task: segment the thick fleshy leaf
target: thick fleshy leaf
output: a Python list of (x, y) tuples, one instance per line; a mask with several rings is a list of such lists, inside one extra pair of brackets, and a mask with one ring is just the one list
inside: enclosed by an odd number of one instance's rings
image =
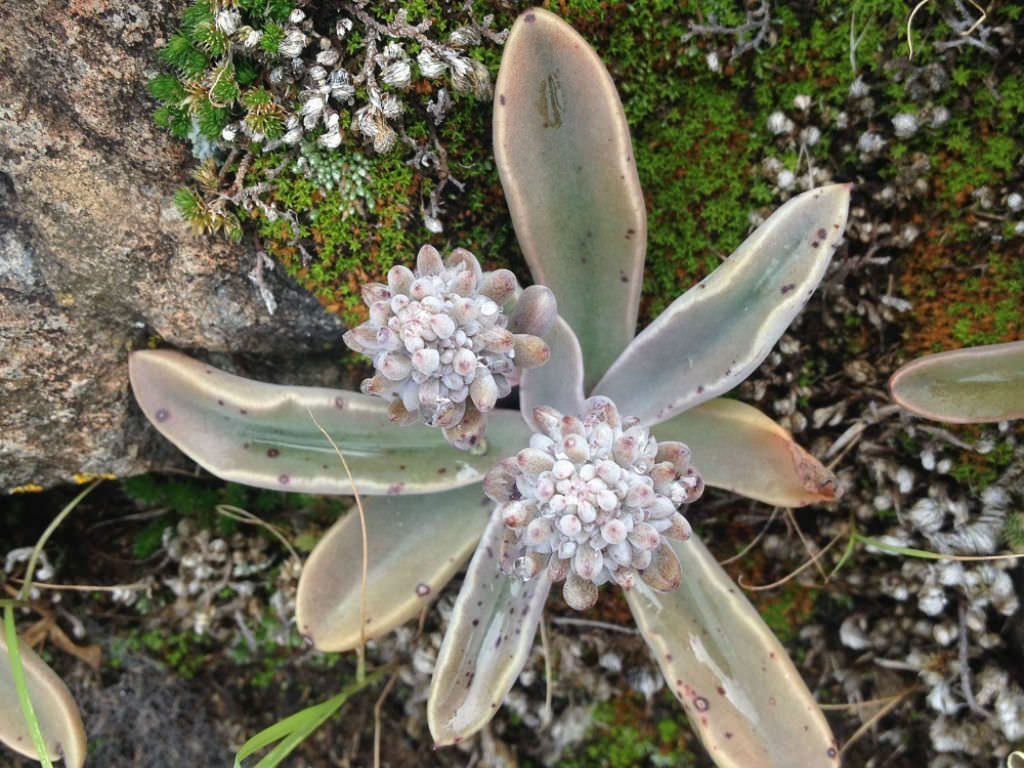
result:
[[(62, 758), (68, 767), (79, 768), (84, 764), (86, 755), (86, 737), (79, 710), (64, 682), (24, 643), (19, 643), (19, 650), (30, 698), (50, 757), (55, 760)], [(11, 662), (4, 633), (0, 628), (0, 744), (6, 744), (17, 752), (31, 758), (38, 758), (18, 700), (11, 668)]]
[(598, 385), (594, 393), (609, 396), (624, 415), (637, 416), (644, 425), (655, 424), (729, 390), (745, 379), (763, 360), (815, 290), (843, 233), (850, 197), (850, 184), (837, 184), (809, 191), (788, 201), (763, 223), (734, 253), (709, 276), (678, 298), (628, 346)]
[(753, 607), (696, 536), (685, 542), (670, 542), (679, 559), (683, 575), (682, 583), (674, 592), (657, 593), (642, 582), (625, 594), (639, 627), (652, 650), (671, 689), (684, 706), (691, 723), (719, 768), (838, 768), (838, 751), (827, 721), (785, 651)]
[(544, 338), (550, 349), (550, 358), (544, 366), (524, 371), (521, 378), (519, 395), (522, 418), (532, 425), (534, 407), (549, 406), (565, 414), (580, 415), (584, 397), (583, 388), (583, 364), (580, 346), (576, 336), (564, 319), (558, 317)]
[(488, 415), (488, 451), (479, 455), (451, 447), (440, 430), (419, 425), (401, 427), (389, 422), (386, 400), (346, 391), (308, 387), (285, 387), (253, 381), (226, 373), (171, 350), (133, 352), (128, 367), (135, 396), (144, 413), (163, 435), (203, 467), (221, 478), (249, 485), (285, 491), (332, 494), (352, 494), (352, 487), (332, 446), (316, 426), (310, 414), (325, 428), (344, 455), (361, 494), (433, 493), (478, 482), (496, 461), (519, 450), (526, 444), (530, 431), (515, 411), (493, 411)]
[(494, 115), (494, 153), (518, 240), (536, 281), (551, 287), (557, 297), (559, 311), (579, 337), (586, 369), (585, 389), (591, 388), (634, 336), (639, 302), (646, 237), (646, 214), (624, 113), (610, 75), (595, 52), (579, 34), (557, 16), (542, 9), (531, 9), (518, 17), (507, 40), (495, 88)]
[(772, 505), (796, 507), (835, 499), (839, 489), (835, 476), (795, 442), (788, 432), (756, 408), (735, 400), (715, 398), (657, 425), (652, 430), (659, 440), (681, 441), (690, 448), (694, 465), (700, 472), (706, 484), (734, 492)]
[(889, 379), (891, 397), (903, 407), (921, 416), (935, 420), (956, 423), (990, 422), (1024, 418), (1024, 340), (1010, 343), (968, 348), (921, 357), (903, 366)]
[[(365, 627), (365, 639), (377, 638), (415, 616), (432, 601), (471, 554), (485, 528), (494, 505), (476, 484), (467, 487), (425, 496), (410, 495), (363, 498), (367, 532), (368, 557)], [(359, 646), (362, 609), (362, 535), (358, 511), (354, 508), (325, 534), (303, 566), (296, 601), (297, 628), (321, 651), (343, 651)]]
[(427, 709), (429, 727), (437, 747), (456, 743), (473, 734), (489, 721), (505, 697), (526, 662), (551, 584), (547, 568), (527, 582), (506, 577), (498, 565), (504, 527), (500, 517), (494, 514), (471, 562), (455, 605), (435, 666)]

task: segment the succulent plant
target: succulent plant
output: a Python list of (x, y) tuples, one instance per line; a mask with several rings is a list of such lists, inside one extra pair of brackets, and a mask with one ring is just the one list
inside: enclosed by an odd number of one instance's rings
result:
[(966, 348), (921, 357), (904, 365), (891, 376), (889, 386), (892, 399), (908, 410), (929, 419), (957, 423), (993, 422), (1024, 418), (1024, 340), (1008, 343)]
[(442, 428), (448, 441), (457, 448), (472, 449), (485, 434), (487, 413), (494, 409), (498, 399), (509, 395), (524, 369), (537, 367), (548, 360), (549, 348), (539, 337), (549, 330), (556, 316), (556, 302), (551, 290), (541, 285), (522, 290), (510, 270), (483, 271), (475, 256), (465, 249), (455, 248), (446, 264), (433, 246), (425, 245), (418, 252), (415, 272), (400, 264), (388, 272), (387, 283), (364, 284), (361, 294), (369, 310), (369, 320), (344, 334), (344, 342), (352, 349), (372, 357), (376, 374), (362, 382), (362, 393), (388, 398), (390, 419), (403, 425), (419, 422)]
[[(679, 509), (700, 494), (702, 482), (773, 504), (799, 506), (836, 497), (836, 479), (774, 422), (749, 405), (717, 397), (740, 383), (764, 358), (817, 286), (843, 233), (851, 188), (836, 184), (796, 196), (769, 218), (716, 271), (689, 290), (634, 339), (646, 242), (645, 210), (622, 106), (609, 75), (587, 42), (553, 14), (536, 8), (521, 15), (510, 33), (495, 89), (495, 154), (518, 238), (536, 280), (557, 295), (559, 313), (546, 337), (550, 360), (521, 374), (518, 412), (497, 407), (488, 414), (488, 433), (474, 451), (458, 451), (435, 428), (392, 426), (389, 404), (371, 396), (317, 388), (283, 387), (247, 381), (169, 351), (133, 352), (129, 369), (138, 404), (162, 433), (204, 467), (228, 479), (281, 490), (364, 495), (368, 580), (362, 581), (363, 543), (359, 518), (349, 514), (325, 535), (304, 566), (297, 602), (298, 628), (323, 650), (349, 650), (415, 616), (474, 552), (436, 662), (427, 716), (438, 747), (465, 739), (490, 720), (526, 661), (551, 583), (564, 576), (568, 603), (581, 608), (592, 603), (602, 581), (618, 582), (667, 680), (718, 766), (836, 766), (840, 760), (829, 726), (780, 644), (685, 521)], [(313, 418), (330, 434), (347, 459), (353, 481), (344, 476)]]

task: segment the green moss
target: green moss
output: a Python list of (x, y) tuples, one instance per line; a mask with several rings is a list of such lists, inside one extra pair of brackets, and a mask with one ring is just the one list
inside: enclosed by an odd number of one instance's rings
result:
[(697, 759), (684, 745), (687, 730), (681, 727), (686, 718), (674, 719), (664, 718), (658, 721), (656, 726), (650, 724), (644, 714), (643, 700), (635, 695), (628, 695), (598, 704), (594, 710), (592, 723), (583, 745), (576, 748), (558, 763), (559, 768), (639, 768), (643, 766), (670, 766), (684, 768), (697, 765)]

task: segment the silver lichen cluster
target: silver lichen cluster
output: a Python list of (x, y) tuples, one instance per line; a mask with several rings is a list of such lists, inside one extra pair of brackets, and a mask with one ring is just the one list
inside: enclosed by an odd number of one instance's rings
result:
[[(339, 146), (347, 129), (361, 136), (378, 153), (390, 152), (405, 135), (402, 127), (403, 93), (410, 89), (416, 76), (431, 80), (446, 79), (454, 91), (485, 100), (492, 98), (491, 74), (484, 64), (471, 56), (468, 49), (488, 41), (501, 44), (506, 33), (493, 31), (491, 15), (457, 28), (441, 42), (430, 35), (430, 21), (409, 24), (406, 9), (399, 9), (391, 21), (380, 21), (364, 9), (361, 3), (342, 3), (342, 12), (326, 31), (300, 8), (294, 9), (281, 30), (275, 56), (266, 79), (275, 94), (299, 92), (298, 104), (292, 104), (282, 97), (277, 106), (284, 110), (285, 134), (267, 143), (265, 150), (283, 144), (295, 145), (308, 135), (330, 150)], [(259, 52), (264, 32), (242, 25), (239, 12), (225, 7), (216, 14), (217, 25), (243, 54)], [(243, 119), (224, 128), (223, 139), (233, 142), (239, 134), (259, 143), (268, 140), (257, 125)], [(448, 90), (441, 86), (426, 109), (436, 125), (441, 123), (453, 102)], [(357, 34), (360, 38), (359, 52), (352, 56), (350, 38)], [(344, 112), (351, 113), (350, 125), (343, 125), (341, 119)]]
[(372, 358), (376, 374), (362, 382), (362, 392), (390, 399), (390, 420), (400, 424), (422, 423), (442, 428), (450, 444), (466, 450), (477, 445), (486, 428), (486, 413), (517, 384), (521, 370), (546, 363), (550, 351), (541, 338), (556, 318), (556, 302), (550, 290), (540, 285), (521, 289), (514, 275), (506, 269), (484, 272), (475, 256), (465, 249), (455, 248), (445, 262), (434, 247), (426, 245), (418, 253), (415, 272), (401, 265), (390, 269), (386, 282), (363, 285), (362, 296), (369, 309), (369, 320), (346, 333), (343, 340), (350, 348)]
[(611, 399), (595, 396), (585, 402), (582, 417), (564, 415), (549, 407), (535, 408), (533, 418), (541, 431), (532, 435), (529, 447), (499, 464), (485, 477), (484, 490), (498, 504), (497, 511), (507, 528), (502, 555), (503, 568), (510, 575), (529, 580), (546, 568), (553, 581), (564, 580), (563, 595), (569, 606), (582, 611), (596, 603), (599, 585), (612, 580), (627, 590), (634, 586), (638, 576), (655, 589), (667, 591), (677, 587), (682, 579), (678, 558), (664, 539), (686, 540), (692, 532), (679, 507), (697, 499), (703, 491), (702, 477), (690, 464), (690, 452), (683, 443), (657, 440), (634, 420), (622, 420)]

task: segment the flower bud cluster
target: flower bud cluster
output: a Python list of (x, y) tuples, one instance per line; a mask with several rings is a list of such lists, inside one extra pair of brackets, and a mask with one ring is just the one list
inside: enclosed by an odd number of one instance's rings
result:
[(703, 478), (690, 464), (690, 452), (683, 443), (657, 440), (633, 419), (622, 420), (612, 400), (598, 396), (585, 401), (582, 419), (545, 407), (535, 408), (533, 417), (541, 431), (532, 435), (529, 446), (490, 471), (484, 480), (484, 492), (494, 501), (506, 527), (502, 564), (507, 574), (530, 580), (546, 567), (553, 581), (564, 580), (563, 595), (569, 606), (582, 611), (597, 602), (598, 586), (610, 580), (629, 590), (639, 577), (654, 588), (665, 592), (678, 587), (682, 577), (678, 558), (664, 539), (687, 540), (692, 532), (679, 507), (697, 499), (703, 491)]
[(549, 348), (539, 337), (548, 331), (556, 316), (555, 298), (549, 289), (538, 285), (522, 290), (509, 270), (483, 272), (475, 256), (465, 249), (455, 249), (445, 263), (435, 248), (425, 245), (418, 254), (415, 272), (401, 265), (390, 269), (386, 284), (373, 283), (363, 286), (363, 298), (369, 309), (369, 321), (345, 333), (344, 340), (349, 347), (372, 358), (377, 374), (362, 383), (362, 392), (391, 399), (390, 416), (398, 424), (421, 422), (442, 428), (451, 445), (465, 450), (477, 444), (486, 427), (485, 414), (516, 385), (521, 369), (539, 366), (548, 360)]

